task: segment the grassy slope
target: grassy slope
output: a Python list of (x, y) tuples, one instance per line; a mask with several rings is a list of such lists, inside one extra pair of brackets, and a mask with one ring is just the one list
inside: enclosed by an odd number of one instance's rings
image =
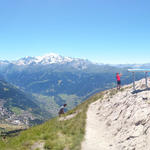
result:
[(0, 123), (0, 134), (2, 130), (3, 131), (5, 132), (19, 129), (24, 129), (28, 127), (24, 126), (19, 125), (21, 126), (15, 125), (6, 124), (2, 123), (4, 124)]
[[(85, 130), (86, 118), (86, 114), (88, 107), (89, 104), (99, 99), (103, 99), (104, 92), (100, 93), (96, 94), (78, 106), (74, 109), (70, 111), (65, 114), (66, 115), (72, 114), (78, 111), (81, 111), (75, 117), (69, 120), (64, 121), (60, 121), (59, 122), (58, 117), (48, 121), (41, 125), (36, 126), (22, 132), (19, 136), (12, 138), (8, 138), (4, 141), (0, 141), (0, 149), (3, 150), (29, 150), (34, 143), (40, 141), (45, 143), (44, 148), (47, 150), (51, 149), (52, 150), (62, 150), (65, 148), (68, 150), (80, 150), (81, 144), (82, 139), (83, 141)], [(113, 93), (114, 94), (117, 92)]]

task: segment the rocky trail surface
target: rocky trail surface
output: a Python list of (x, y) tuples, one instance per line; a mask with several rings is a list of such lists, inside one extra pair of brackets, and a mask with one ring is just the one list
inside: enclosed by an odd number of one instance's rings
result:
[(145, 80), (143, 79), (136, 82), (136, 92), (133, 92), (132, 85), (128, 85), (123, 87), (120, 91), (114, 90), (116, 89), (106, 91), (104, 96), (102, 100), (98, 100), (90, 105), (87, 114), (87, 119), (85, 139), (82, 144), (82, 150), (150, 150), (150, 90), (145, 88)]
[(112, 138), (109, 133), (105, 129), (105, 125), (104, 123), (99, 121), (97, 110), (99, 108), (95, 108), (98, 106), (97, 104), (99, 101), (90, 105), (90, 106), (87, 113), (87, 120), (86, 133), (85, 140), (82, 144), (82, 150), (115, 150), (114, 148), (114, 144), (112, 140)]

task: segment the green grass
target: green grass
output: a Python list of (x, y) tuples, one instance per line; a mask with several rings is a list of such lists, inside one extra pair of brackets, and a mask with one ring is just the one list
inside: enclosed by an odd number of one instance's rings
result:
[(81, 98), (76, 95), (60, 94), (58, 96), (63, 100), (64, 100), (66, 104), (67, 102), (67, 109), (70, 110), (76, 106), (77, 105), (81, 104), (81, 100), (82, 102)]
[(12, 112), (13, 112), (17, 115), (21, 114), (22, 110), (20, 108), (16, 107), (12, 107), (10, 108)]
[(38, 106), (39, 104), (42, 110), (43, 108), (48, 112), (49, 112), (52, 117), (56, 117), (56, 115), (59, 109), (59, 105), (57, 103), (56, 105), (55, 98), (54, 96), (46, 96), (39, 94), (33, 94), (33, 95), (36, 99), (38, 102)]
[(0, 134), (1, 132), (1, 131), (5, 131), (5, 132), (19, 129), (25, 129), (26, 127), (27, 126), (23, 126), (19, 125), (21, 126), (17, 125), (7, 124), (2, 123), (4, 124), (0, 123)]
[(87, 109), (89, 104), (103, 97), (103, 92), (96, 94), (78, 106), (74, 109), (66, 113), (65, 116), (72, 114), (78, 111), (80, 112), (76, 115), (76, 116), (69, 120), (63, 121), (59, 121), (58, 118), (54, 118), (48, 121), (43, 124), (35, 126), (25, 131), (24, 131), (18, 136), (11, 138), (8, 137), (5, 141), (0, 140), (0, 149), (3, 150), (29, 150), (34, 143), (41, 141), (45, 143), (44, 147), (45, 149), (46, 150), (62, 150), (65, 148), (68, 150), (80, 150), (81, 146), (81, 141), (83, 140), (85, 132), (86, 116)]

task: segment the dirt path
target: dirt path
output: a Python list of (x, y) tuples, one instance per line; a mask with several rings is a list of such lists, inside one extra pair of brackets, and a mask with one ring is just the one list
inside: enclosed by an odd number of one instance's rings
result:
[(71, 114), (69, 115), (64, 117), (60, 117), (59, 120), (59, 121), (63, 121), (68, 120), (76, 116), (78, 113), (73, 113), (75, 114)]
[(34, 143), (31, 148), (30, 150), (38, 150), (36, 149), (40, 150), (44, 150), (44, 144), (46, 144), (42, 141), (37, 141), (39, 142)]
[(99, 120), (98, 115), (99, 101), (97, 101), (93, 103), (89, 106), (89, 108), (87, 112), (87, 118), (86, 129), (85, 140), (83, 141), (81, 150), (116, 150), (115, 145), (112, 139), (113, 139), (107, 130), (104, 122), (100, 121)]
[(59, 121), (63, 121), (71, 119), (81, 112), (81, 110), (79, 110), (74, 113), (64, 117), (60, 117), (59, 120)]

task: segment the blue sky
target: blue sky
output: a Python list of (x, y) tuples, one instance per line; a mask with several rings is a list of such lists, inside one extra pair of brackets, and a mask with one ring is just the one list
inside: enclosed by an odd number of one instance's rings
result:
[(53, 52), (65, 56), (85, 58), (95, 62), (116, 64), (135, 63), (146, 63), (150, 62), (150, 8), (149, 10), (150, 1), (146, 0), (143, 1), (139, 0), (0, 0), (0, 59), (4, 60), (5, 59), (14, 60), (26, 56), (38, 56)]

